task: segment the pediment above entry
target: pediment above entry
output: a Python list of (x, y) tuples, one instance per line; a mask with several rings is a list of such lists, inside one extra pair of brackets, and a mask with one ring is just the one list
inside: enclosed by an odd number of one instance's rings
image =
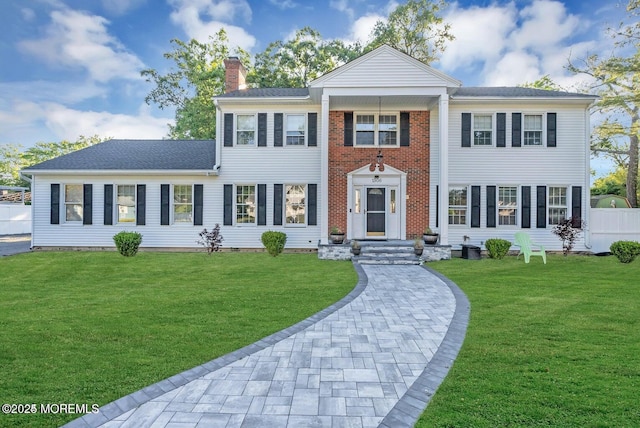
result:
[(375, 184), (377, 183), (398, 184), (402, 181), (406, 180), (407, 173), (388, 165), (384, 164), (378, 166), (374, 164), (367, 164), (357, 169), (352, 171), (347, 174), (349, 181), (351, 181), (355, 184)]

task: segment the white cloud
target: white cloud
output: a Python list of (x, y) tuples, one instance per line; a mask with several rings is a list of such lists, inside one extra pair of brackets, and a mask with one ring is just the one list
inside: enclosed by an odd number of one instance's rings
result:
[(370, 38), (372, 32), (375, 25), (378, 21), (386, 21), (386, 17), (380, 15), (374, 14), (369, 14), (356, 19), (352, 24), (350, 33), (347, 39), (351, 42), (358, 42), (366, 43)]
[(335, 9), (339, 11), (340, 12), (345, 13), (352, 21), (355, 13), (354, 9), (350, 7), (349, 2), (349, 0), (330, 0), (329, 5), (330, 7)]
[(291, 0), (269, 0), (270, 3), (275, 6), (282, 10), (291, 9), (297, 7), (298, 5), (297, 3)]
[(24, 20), (28, 22), (32, 22), (35, 19), (36, 15), (33, 9), (29, 8), (22, 8), (21, 11), (22, 16)]
[(174, 6), (174, 10), (170, 15), (172, 22), (181, 27), (188, 37), (205, 42), (222, 28), (224, 28), (233, 46), (239, 46), (249, 51), (256, 43), (256, 38), (239, 26), (229, 24), (241, 18), (245, 24), (251, 23), (252, 11), (246, 0), (168, 0), (170, 5)]
[(109, 12), (117, 15), (121, 15), (145, 3), (148, 0), (102, 0), (103, 7)]
[(108, 33), (107, 28), (109, 21), (102, 17), (75, 10), (65, 9), (51, 12), (51, 23), (46, 29), (44, 38), (21, 41), (18, 46), (23, 50), (54, 66), (74, 68), (80, 68), (86, 70), (92, 78), (100, 82), (105, 82), (116, 78), (140, 80), (139, 70), (145, 66), (138, 57), (127, 51), (119, 41)]
[[(37, 80), (33, 81), (22, 81), (0, 82), (0, 91), (3, 95), (3, 100), (8, 100), (27, 99), (34, 102), (43, 102), (55, 100), (57, 102), (68, 104), (74, 104), (97, 97), (105, 97), (109, 95), (109, 88), (102, 85), (98, 85), (92, 81), (83, 82), (73, 81), (52, 81)], [(3, 104), (0, 100), (0, 106)]]
[(540, 75), (539, 59), (534, 55), (521, 51), (514, 51), (506, 54), (489, 69), (485, 76), (485, 83), (489, 86), (514, 86), (528, 82), (532, 82), (538, 79)]

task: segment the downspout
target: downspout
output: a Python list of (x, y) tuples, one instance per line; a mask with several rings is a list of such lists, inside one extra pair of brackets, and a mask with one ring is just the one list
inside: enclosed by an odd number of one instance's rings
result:
[[(35, 189), (33, 183), (33, 176), (30, 178), (23, 174), (22, 171), (19, 171), (19, 177), (24, 180), (30, 183), (31, 191), (31, 203), (30, 207), (31, 215), (31, 242), (30, 249), (33, 249), (34, 243), (34, 203)], [(24, 197), (23, 200), (24, 203)]]
[(221, 133), (220, 128), (222, 115), (221, 113), (221, 109), (219, 105), (218, 100), (214, 98), (214, 104), (216, 111), (216, 127), (215, 150), (215, 164), (212, 169), (219, 175), (221, 166), (220, 158), (221, 154)]
[(585, 191), (586, 196), (585, 197), (586, 201), (585, 208), (585, 238), (584, 242), (585, 248), (590, 249), (592, 248), (591, 243), (590, 213), (591, 212), (590, 195), (590, 155), (590, 138), (591, 134), (590, 115), (588, 106), (585, 110), (585, 138), (587, 146), (586, 156), (585, 177), (586, 190)]

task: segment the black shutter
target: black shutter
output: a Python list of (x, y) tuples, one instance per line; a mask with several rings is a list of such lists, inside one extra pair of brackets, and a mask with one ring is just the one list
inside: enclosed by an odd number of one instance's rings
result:
[(486, 226), (494, 228), (496, 227), (496, 186), (487, 186), (486, 191), (487, 195), (486, 196), (486, 213), (487, 217), (486, 222)]
[(496, 128), (497, 132), (496, 139), (496, 147), (506, 147), (506, 113), (497, 113), (496, 120), (497, 121)]
[(257, 199), (258, 203), (257, 210), (258, 208), (257, 217), (257, 225), (266, 225), (266, 184), (258, 184), (257, 187), (258, 192)]
[(104, 217), (103, 225), (113, 225), (113, 184), (104, 184), (104, 202), (103, 206), (104, 214), (103, 219)]
[(353, 146), (353, 112), (344, 112), (344, 146)]
[(223, 203), (224, 207), (223, 222), (224, 225), (233, 225), (233, 220), (232, 216), (233, 212), (233, 185), (229, 184), (225, 184), (224, 187)]
[(407, 147), (410, 145), (410, 112), (400, 112), (400, 146)]
[(573, 186), (572, 189), (572, 204), (571, 202), (572, 208), (571, 215), (573, 219), (573, 224), (571, 225), (575, 228), (581, 228), (582, 210), (582, 186)]
[(267, 143), (267, 113), (258, 113), (258, 144), (257, 142), (258, 147), (266, 147)]
[(480, 186), (471, 186), (471, 227), (480, 227), (480, 211), (481, 207), (480, 198)]
[(531, 186), (522, 186), (521, 190), (522, 194), (522, 203), (521, 226), (523, 228), (531, 228)]
[(92, 191), (92, 184), (84, 184), (83, 189), (83, 225), (92, 225), (92, 204), (93, 200)]
[(536, 224), (536, 228), (546, 228), (546, 186), (537, 186), (537, 193), (536, 197), (537, 199), (536, 204), (537, 210), (536, 217), (537, 215)]
[(283, 147), (283, 113), (274, 113), (274, 147)]
[(136, 204), (136, 225), (146, 225), (146, 185), (142, 184), (137, 185)]
[(224, 135), (223, 139), (225, 147), (233, 147), (233, 113), (224, 113)]
[(283, 220), (282, 216), (283, 214), (283, 184), (274, 184), (274, 196), (273, 219), (273, 225), (283, 225)]
[(203, 225), (203, 184), (194, 184), (194, 224), (199, 226)]
[(521, 128), (522, 122), (521, 113), (512, 113), (512, 147), (521, 147)]
[(461, 143), (462, 147), (471, 147), (471, 113), (462, 113), (461, 139)]
[(170, 219), (170, 205), (169, 201), (170, 191), (170, 184), (161, 184), (161, 225), (169, 225)]
[(547, 147), (556, 147), (557, 142), (556, 139), (556, 124), (557, 120), (556, 113), (547, 113)]
[(307, 197), (308, 215), (307, 224), (310, 226), (317, 226), (317, 184), (308, 184), (308, 193)]
[(436, 209), (435, 226), (438, 227), (439, 227), (439, 200), (440, 196), (439, 191), (439, 185), (436, 185), (436, 199), (435, 197), (436, 205)]
[(50, 197), (50, 224), (60, 224), (60, 184), (51, 184), (50, 188), (51, 192)]
[(309, 147), (313, 147), (317, 146), (317, 113), (308, 113), (308, 121), (307, 125), (308, 127), (308, 138), (307, 142)]

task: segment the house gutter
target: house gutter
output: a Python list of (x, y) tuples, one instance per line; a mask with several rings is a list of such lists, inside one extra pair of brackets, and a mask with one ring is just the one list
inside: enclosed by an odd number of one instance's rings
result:
[(219, 175), (220, 165), (213, 165), (212, 169), (194, 170), (119, 170), (113, 169), (107, 170), (103, 169), (97, 170), (93, 169), (85, 170), (47, 170), (43, 169), (25, 170), (24, 172), (32, 175), (87, 175), (96, 176), (112, 175), (116, 174), (121, 175), (147, 175), (151, 176), (158, 175), (166, 176), (167, 174), (182, 176), (195, 176), (200, 175), (211, 176), (215, 176)]

